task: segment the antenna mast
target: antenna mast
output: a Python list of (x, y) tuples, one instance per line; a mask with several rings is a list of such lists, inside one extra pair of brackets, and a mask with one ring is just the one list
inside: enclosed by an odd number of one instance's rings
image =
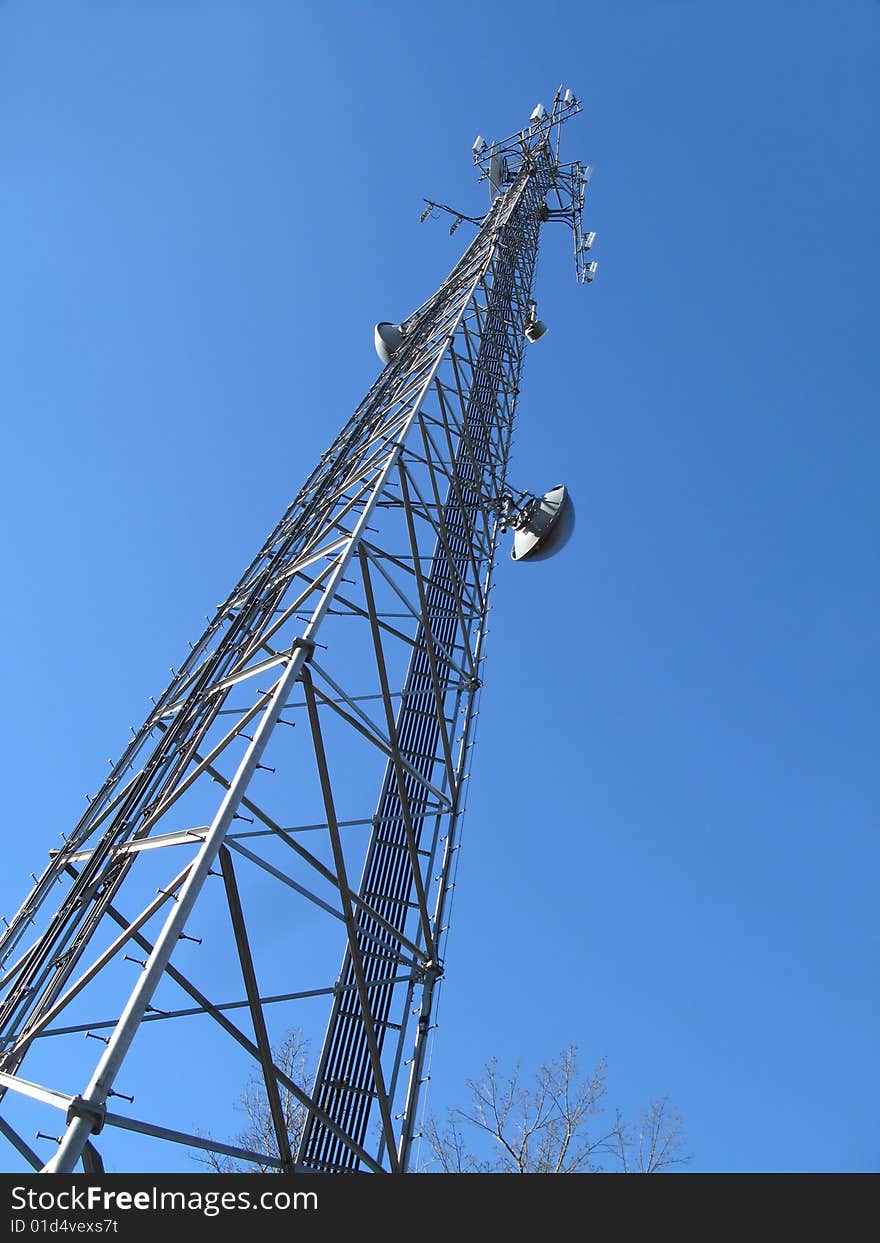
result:
[[(566, 501), (562, 487), (512, 513), (507, 470), (523, 352), (546, 331), (531, 294), (541, 223), (558, 219), (572, 228), (577, 279), (591, 281), (595, 272), (581, 221), (589, 169), (559, 162), (560, 127), (581, 105), (560, 87), (549, 113), (539, 104), (525, 128), (501, 142), (474, 144), (474, 159), (492, 201), (483, 218), (430, 204), (476, 226), (477, 234), (440, 288), (405, 320), (375, 327), (383, 370), (195, 644), (71, 833), (64, 836), (0, 939), (0, 1132), (27, 1166), (47, 1172), (102, 1171), (104, 1153), (132, 1169), (179, 1169), (180, 1149), (204, 1149), (251, 1168), (302, 1172), (407, 1171), (443, 956), (477, 699), (482, 682), (488, 598), (499, 541), (518, 522), (529, 551), (545, 542)], [(206, 1138), (200, 1128), (209, 1103), (235, 1099), (247, 1075), (255, 1073), (267, 1099), (273, 1137), (263, 1144)], [(300, 1084), (273, 1052), (292, 1025), (315, 1037), (320, 1052), (313, 1082)], [(33, 1131), (55, 1145), (48, 1157), (30, 1147)]]

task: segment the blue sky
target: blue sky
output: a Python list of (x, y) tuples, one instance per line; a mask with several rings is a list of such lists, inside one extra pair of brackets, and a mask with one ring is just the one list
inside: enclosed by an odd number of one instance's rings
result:
[(486, 5), (178, 3), (8, 3), (0, 7), (0, 348), (4, 417), (3, 753), (5, 804), (0, 912), (10, 913), (115, 756), (185, 650), (375, 377), (372, 325), (420, 305), (457, 258), (463, 236), (417, 220), (426, 195), (477, 213), (486, 206), (469, 161), (474, 134), (507, 135), (564, 80), (584, 99), (584, 114), (567, 128), (567, 154), (595, 166), (587, 204), (600, 275), (588, 289), (575, 284), (566, 236), (545, 231), (535, 293), (550, 332), (527, 356), (512, 477), (524, 489), (568, 483), (579, 507), (576, 537), (559, 559), (529, 568), (501, 562), (428, 1104), (437, 1110), (463, 1099), (463, 1081), (493, 1055), (533, 1065), (575, 1040), (586, 1064), (608, 1055), (610, 1097), (627, 1111), (667, 1090), (684, 1115), (698, 1171), (877, 1169), (877, 639), (876, 360), (878, 5), (849, 3)]

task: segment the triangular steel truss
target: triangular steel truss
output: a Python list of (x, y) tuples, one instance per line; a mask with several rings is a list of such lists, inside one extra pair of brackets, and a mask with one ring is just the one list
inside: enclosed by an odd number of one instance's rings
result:
[[(404, 1171), (408, 1167), (442, 948), (484, 652), (485, 627), (498, 532), (496, 501), (504, 492), (540, 225), (562, 174), (551, 141), (565, 107), (558, 96), (552, 112), (508, 149), (508, 177), (461, 260), (434, 296), (402, 325), (404, 341), (212, 620), (70, 836), (57, 849), (0, 941), (0, 1131), (29, 1165), (52, 1172), (100, 1168), (113, 1128), (275, 1169), (307, 1171)], [(257, 1073), (266, 1097), (272, 1133), (262, 1149), (202, 1135), (182, 1102), (214, 1035)], [(326, 1027), (314, 1082), (304, 1087), (273, 1060), (273, 1036), (306, 1008), (313, 1028), (318, 1004)], [(147, 1088), (145, 1117), (111, 1108), (123, 1069)], [(46, 1165), (23, 1135), (35, 1120), (60, 1142)], [(283, 1103), (285, 1093), (300, 1104), (303, 1120), (295, 1151)], [(239, 1085), (229, 1074), (199, 1090), (234, 1098)]]

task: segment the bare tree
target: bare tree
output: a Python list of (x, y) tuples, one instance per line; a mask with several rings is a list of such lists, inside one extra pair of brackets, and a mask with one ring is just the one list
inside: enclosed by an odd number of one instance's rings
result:
[(648, 1107), (640, 1111), (638, 1124), (625, 1123), (618, 1109), (613, 1134), (613, 1144), (610, 1150), (619, 1163), (620, 1171), (626, 1173), (654, 1173), (691, 1160), (691, 1154), (686, 1152), (686, 1142), (681, 1115), (669, 1101), (668, 1096), (650, 1099)]
[[(488, 1062), (480, 1079), (467, 1081), (472, 1100), (468, 1110), (457, 1107), (448, 1110), (446, 1124), (441, 1126), (433, 1115), (426, 1122), (425, 1137), (436, 1168), (445, 1173), (571, 1173), (616, 1171), (652, 1173), (689, 1161), (681, 1116), (665, 1096), (651, 1101), (636, 1124), (626, 1122), (618, 1109), (612, 1122), (602, 1124), (607, 1106), (606, 1062), (602, 1059), (590, 1075), (583, 1078), (576, 1059), (576, 1047), (572, 1044), (558, 1057), (540, 1066), (533, 1083), (524, 1083), (518, 1062), (510, 1074), (501, 1073), (497, 1058)], [(467, 1142), (466, 1132), (491, 1141), (488, 1153), (474, 1152)]]
[[(450, 1108), (444, 1126), (432, 1115), (427, 1121), (424, 1133), (432, 1159), (428, 1167), (447, 1173), (592, 1173), (616, 1171), (654, 1173), (689, 1161), (681, 1116), (666, 1096), (652, 1099), (634, 1124), (625, 1120), (618, 1109), (610, 1122), (607, 1117), (607, 1068), (604, 1058), (586, 1078), (579, 1068), (574, 1044), (540, 1067), (533, 1082), (524, 1082), (518, 1062), (510, 1074), (503, 1073), (496, 1058), (486, 1064), (482, 1077), (466, 1082), (472, 1099), (468, 1109)], [(255, 1071), (241, 1094), (239, 1106), (247, 1121), (232, 1143), (238, 1147), (277, 1158), (278, 1147), (262, 1076)], [(307, 1084), (308, 1043), (301, 1030), (293, 1028), (273, 1053), (275, 1065), (297, 1084)], [(194, 1160), (219, 1173), (280, 1171), (275, 1165), (243, 1162), (213, 1150), (190, 1154)], [(305, 1110), (287, 1089), (280, 1089), (283, 1114), (293, 1152), (297, 1151), (305, 1120)], [(468, 1141), (471, 1137), (488, 1142), (488, 1151), (475, 1151)]]
[[(245, 1117), (245, 1124), (232, 1142), (235, 1146), (277, 1158), (279, 1151), (273, 1122), (261, 1073), (255, 1070), (242, 1091), (238, 1107)], [(305, 1089), (308, 1073), (308, 1040), (298, 1028), (292, 1028), (281, 1043), (273, 1049), (273, 1063), (291, 1080)], [(239, 1161), (218, 1152), (206, 1150), (190, 1154), (192, 1159), (218, 1173), (280, 1173), (280, 1168), (265, 1163)], [(297, 1151), (305, 1120), (305, 1110), (289, 1090), (280, 1085), (279, 1090), (283, 1116), (293, 1153)]]

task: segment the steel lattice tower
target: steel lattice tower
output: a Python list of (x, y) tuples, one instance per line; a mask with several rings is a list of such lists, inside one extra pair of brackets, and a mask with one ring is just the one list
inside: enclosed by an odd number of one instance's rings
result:
[[(475, 162), (489, 185), (491, 209), (473, 221), (478, 233), (439, 290), (400, 325), (385, 325), (386, 366), (209, 624), (71, 833), (64, 837), (0, 939), (0, 1131), (31, 1167), (49, 1172), (98, 1171), (122, 1131), (287, 1171), (407, 1170), (434, 1007), (482, 667), (489, 590), (501, 533), (510, 520), (508, 461), (525, 341), (540, 336), (531, 289), (542, 221), (560, 219), (572, 228), (578, 277), (593, 279), (581, 222), (588, 168), (559, 162), (560, 127), (581, 105), (560, 87), (549, 114), (539, 105), (526, 128), (500, 143), (475, 143)], [(187, 1093), (233, 1101), (242, 1081), (234, 1070), (217, 1072), (213, 1042), (259, 1075), (274, 1132), (261, 1147), (224, 1142), (198, 1134)], [(300, 1086), (273, 1060), (274, 1034), (317, 1014), (325, 1033), (312, 1088)], [(36, 1127), (59, 1143), (46, 1163), (26, 1138)], [(292, 1143), (282, 1095), (299, 1103), (301, 1123)], [(213, 1079), (196, 1088), (203, 1053)]]

